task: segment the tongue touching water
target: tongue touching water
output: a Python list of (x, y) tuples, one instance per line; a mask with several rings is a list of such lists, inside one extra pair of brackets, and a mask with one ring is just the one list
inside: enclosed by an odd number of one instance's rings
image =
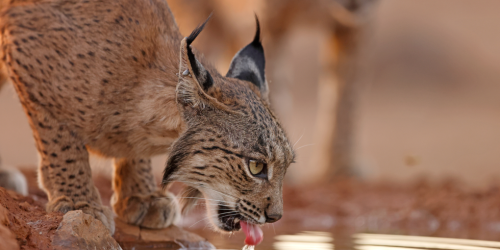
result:
[(240, 223), (242, 231), (246, 234), (245, 244), (253, 246), (257, 245), (261, 243), (263, 239), (263, 233), (262, 229), (258, 226), (254, 224), (247, 223), (243, 221), (240, 222)]

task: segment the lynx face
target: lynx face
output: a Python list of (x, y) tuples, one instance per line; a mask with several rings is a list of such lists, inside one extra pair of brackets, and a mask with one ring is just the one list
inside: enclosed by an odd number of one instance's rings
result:
[(187, 130), (174, 144), (168, 160), (163, 179), (164, 184), (174, 180), (183, 182), (189, 186), (181, 199), (184, 211), (195, 204), (198, 198), (204, 195), (210, 220), (218, 228), (224, 231), (240, 230), (240, 220), (253, 225), (276, 221), (281, 218), (283, 209), (282, 194), (282, 182), (287, 168), (294, 160), (294, 152), (280, 124), (269, 107), (267, 82), (265, 78), (264, 69), (265, 64), (263, 48), (260, 42), (258, 21), (257, 32), (253, 41), (236, 54), (226, 76), (222, 76), (216, 72), (207, 70), (195, 57), (190, 47), (191, 43), (203, 28), (204, 24), (181, 42), (179, 81), (177, 88), (177, 102), (187, 126)]

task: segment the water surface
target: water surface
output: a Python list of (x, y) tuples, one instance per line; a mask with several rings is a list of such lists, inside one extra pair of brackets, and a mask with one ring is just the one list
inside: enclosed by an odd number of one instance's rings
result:
[[(366, 233), (359, 233), (351, 235), (342, 235), (342, 233), (337, 233), (318, 231), (304, 231), (296, 233), (290, 234), (270, 235), (268, 234), (263, 243), (254, 248), (257, 250), (325, 250), (341, 249), (348, 250), (413, 250), (426, 249), (439, 250), (443, 249), (462, 250), (485, 250), (500, 249), (500, 242), (479, 240), (433, 237), (384, 234)], [(218, 240), (214, 238), (210, 241), (219, 249), (230, 249), (239, 250), (243, 248), (243, 237), (237, 234), (227, 237), (222, 237)]]

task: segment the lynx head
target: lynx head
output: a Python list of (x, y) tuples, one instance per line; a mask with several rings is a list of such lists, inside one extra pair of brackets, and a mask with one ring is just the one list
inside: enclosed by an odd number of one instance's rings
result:
[(206, 21), (181, 42), (180, 54), (179, 77), (176, 93), (178, 107), (188, 128), (173, 145), (163, 177), (164, 184), (174, 181), (181, 181), (188, 186), (183, 195), (190, 198), (181, 198), (184, 212), (197, 202), (196, 197), (205, 197), (209, 218), (215, 227), (224, 231), (240, 230), (240, 221), (253, 225), (274, 222), (280, 219), (283, 213), (282, 190), (282, 182), (287, 169), (294, 159), (294, 152), (279, 122), (269, 107), (268, 94), (268, 85), (264, 74), (265, 62), (264, 53), (260, 38), (260, 27), (257, 19), (257, 30), (254, 40), (235, 55), (226, 76), (222, 76), (208, 64), (200, 62), (203, 58), (197, 58), (190, 45), (203, 28)]

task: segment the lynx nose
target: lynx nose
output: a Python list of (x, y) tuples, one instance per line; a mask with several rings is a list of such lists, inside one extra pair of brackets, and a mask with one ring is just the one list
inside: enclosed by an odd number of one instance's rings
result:
[(269, 216), (266, 212), (265, 216), (266, 214), (266, 223), (272, 223), (278, 221), (280, 218), (281, 220), (282, 214), (270, 214)]

